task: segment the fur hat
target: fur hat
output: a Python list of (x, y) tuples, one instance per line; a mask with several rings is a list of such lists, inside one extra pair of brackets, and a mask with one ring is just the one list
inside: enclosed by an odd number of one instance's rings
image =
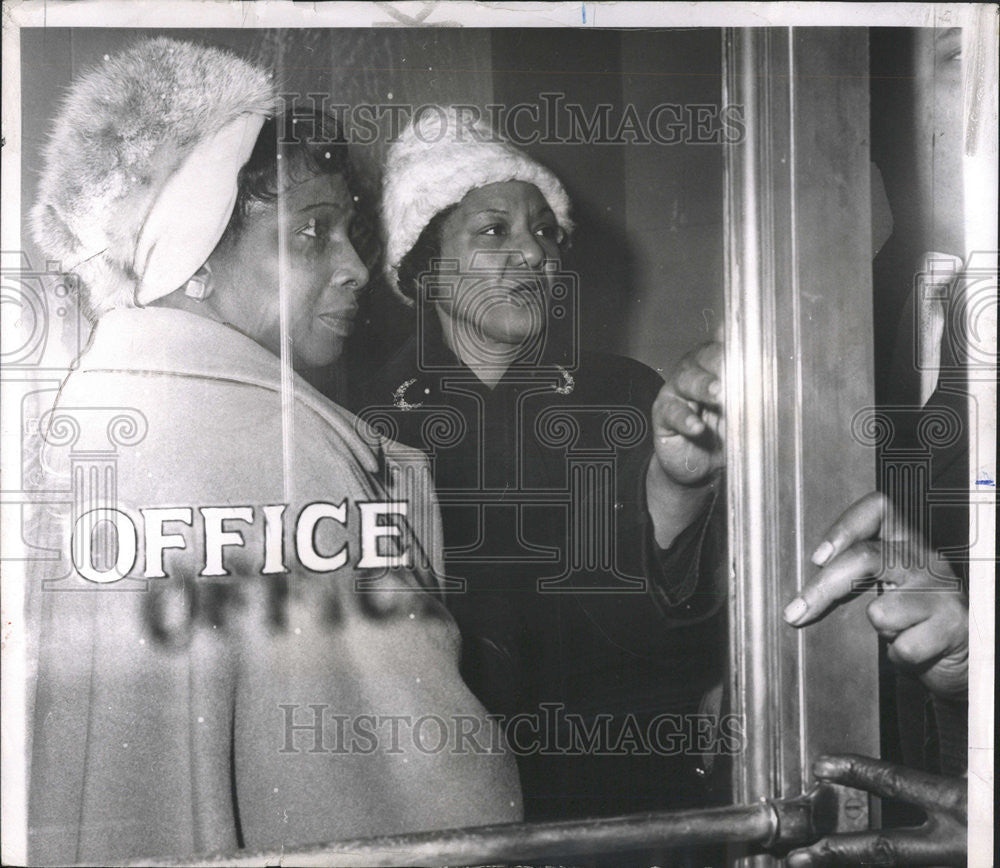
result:
[(269, 74), (225, 50), (158, 37), (138, 43), (76, 79), (61, 106), (46, 148), (38, 198), (31, 215), (33, 235), (45, 254), (82, 280), (90, 313), (97, 316), (110, 309), (148, 303), (180, 287), (205, 262), (223, 234), (235, 204), (238, 171), (250, 156), (263, 122), (273, 109), (273, 91)]
[(398, 291), (398, 267), (431, 219), (442, 210), (461, 201), (471, 190), (490, 184), (517, 180), (534, 184), (546, 199), (562, 229), (569, 235), (573, 228), (568, 195), (556, 175), (495, 133), (485, 120), (474, 120), (458, 112), (455, 107), (425, 106), (389, 148), (383, 181), (382, 214), (386, 248), (386, 271), (392, 286)]

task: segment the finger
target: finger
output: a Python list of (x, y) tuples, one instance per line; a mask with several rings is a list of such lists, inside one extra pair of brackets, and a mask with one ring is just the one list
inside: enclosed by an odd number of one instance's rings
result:
[(937, 841), (923, 829), (897, 829), (871, 832), (835, 835), (822, 839), (807, 848), (793, 851), (787, 858), (788, 868), (803, 868), (809, 866), (928, 866), (956, 863), (953, 857), (956, 850), (961, 850), (961, 841)]
[(929, 608), (926, 593), (907, 593), (900, 589), (886, 591), (870, 602), (867, 608), (867, 616), (874, 629), (881, 635), (890, 638), (894, 638), (901, 633), (927, 620), (931, 613)]
[(916, 625), (899, 633), (892, 641), (887, 650), (888, 659), (895, 665), (917, 667), (934, 660), (952, 650), (952, 637), (930, 618)]
[(813, 765), (813, 773), (816, 778), (864, 790), (881, 797), (906, 800), (926, 810), (964, 811), (966, 803), (966, 785), (964, 779), (932, 774), (899, 766), (881, 760), (858, 755), (846, 754), (819, 757)]
[(956, 633), (967, 634), (968, 606), (966, 598), (960, 591), (940, 590), (927, 585), (927, 580), (934, 581), (933, 577), (924, 576), (918, 571), (887, 570), (882, 573), (881, 578), (894, 580), (895, 584), (890, 590), (885, 581), (886, 590), (869, 604), (867, 612), (870, 621), (877, 631), (896, 634), (930, 620), (929, 630), (935, 631), (945, 638), (953, 639)]
[(724, 354), (723, 349), (723, 345), (719, 342), (710, 342), (699, 347), (695, 353), (695, 357), (699, 365), (705, 370), (709, 372), (717, 378), (721, 379), (722, 375)]
[(818, 620), (837, 603), (854, 593), (864, 590), (865, 581), (877, 575), (882, 563), (881, 543), (875, 541), (857, 543), (839, 555), (825, 567), (817, 575), (784, 610), (783, 617), (791, 625), (800, 627)]
[(676, 393), (680, 396), (698, 403), (717, 407), (722, 393), (722, 383), (717, 375), (691, 359), (686, 359), (680, 366), (672, 380), (672, 385)]
[(696, 436), (704, 432), (706, 425), (696, 410), (686, 401), (666, 392), (662, 392), (654, 405), (652, 414), (656, 436), (669, 436), (673, 434), (681, 434), (687, 436)]
[(724, 418), (720, 413), (706, 409), (701, 412), (700, 416), (709, 431), (716, 435), (721, 442), (724, 437)]
[(888, 505), (887, 499), (880, 492), (871, 492), (855, 502), (844, 511), (825, 533), (821, 542), (811, 556), (812, 563), (822, 567), (838, 554), (856, 542), (874, 537), (880, 533)]

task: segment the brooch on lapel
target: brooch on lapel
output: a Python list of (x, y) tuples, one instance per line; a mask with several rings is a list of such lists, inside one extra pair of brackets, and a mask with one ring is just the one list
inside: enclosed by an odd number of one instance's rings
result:
[(554, 366), (558, 369), (563, 379), (563, 384), (559, 386), (554, 387), (555, 392), (562, 395), (568, 395), (575, 389), (575, 380), (565, 368), (559, 365)]
[(405, 392), (416, 382), (416, 378), (412, 378), (405, 381), (393, 391), (393, 406), (404, 411), (420, 408), (424, 402), (410, 403), (405, 398)]

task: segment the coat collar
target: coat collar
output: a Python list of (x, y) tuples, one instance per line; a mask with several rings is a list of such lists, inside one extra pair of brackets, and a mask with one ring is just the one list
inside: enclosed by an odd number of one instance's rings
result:
[[(149, 307), (112, 310), (102, 316), (95, 327), (90, 343), (76, 365), (77, 372), (129, 372), (192, 377), (257, 386), (281, 394), (281, 365), (277, 357), (235, 329), (205, 317), (172, 308)], [(362, 467), (369, 472), (377, 472), (382, 438), (364, 428), (355, 416), (328, 400), (295, 373), (292, 383), (296, 399), (317, 413), (338, 432)]]
[(366, 397), (376, 394), (379, 400), (391, 399), (394, 406), (401, 410), (418, 409), (428, 400), (434, 401), (442, 390), (443, 380), (460, 381), (486, 396), (502, 393), (511, 388), (519, 390), (534, 383), (550, 385), (555, 393), (563, 396), (571, 394), (576, 387), (575, 371), (564, 348), (557, 348), (538, 363), (517, 363), (510, 366), (495, 386), (487, 386), (447, 347), (437, 315), (427, 315), (420, 327), (408, 337), (400, 349), (370, 384)]

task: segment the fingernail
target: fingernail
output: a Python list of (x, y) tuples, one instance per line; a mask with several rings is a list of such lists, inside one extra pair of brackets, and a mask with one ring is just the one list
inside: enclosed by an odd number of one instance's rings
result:
[(807, 868), (807, 866), (811, 865), (812, 860), (808, 853), (801, 851), (797, 851), (789, 854), (786, 861), (787, 868)]
[(711, 396), (716, 397), (720, 394), (721, 390), (721, 382), (717, 381), (713, 381), (709, 387), (709, 392)]
[(812, 563), (817, 566), (822, 566), (827, 562), (833, 553), (834, 549), (832, 543), (828, 541), (824, 541), (815, 551), (811, 557)]
[(703, 421), (698, 416), (689, 416), (687, 420), (688, 429), (694, 432), (699, 432), (704, 429), (705, 426)]
[(790, 624), (797, 624), (808, 611), (808, 605), (804, 599), (798, 597), (788, 604), (784, 610), (783, 615), (784, 620)]

